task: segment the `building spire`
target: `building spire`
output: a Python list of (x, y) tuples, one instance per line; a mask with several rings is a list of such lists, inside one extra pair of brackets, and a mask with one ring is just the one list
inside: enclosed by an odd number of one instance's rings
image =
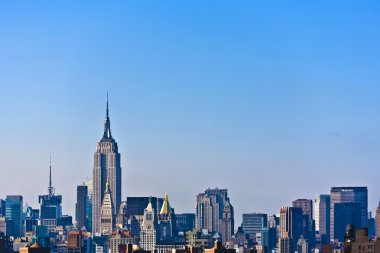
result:
[(49, 174), (49, 183), (48, 192), (50, 196), (53, 195), (54, 195), (54, 187), (52, 185), (52, 170), (51, 161), (51, 157), (50, 155), (50, 159)]
[(106, 116), (105, 121), (104, 132), (103, 139), (110, 139), (112, 138), (110, 126), (109, 111), (108, 95), (108, 91), (107, 93), (106, 108)]

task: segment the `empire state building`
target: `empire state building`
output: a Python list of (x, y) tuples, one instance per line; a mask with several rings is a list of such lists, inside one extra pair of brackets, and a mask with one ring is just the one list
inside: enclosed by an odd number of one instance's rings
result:
[[(96, 150), (94, 154), (93, 181), (93, 195), (92, 218), (92, 233), (101, 233), (101, 210), (104, 194), (106, 189), (107, 179), (108, 181), (112, 202), (115, 206), (114, 210), (117, 210), (121, 203), (121, 178), (122, 176), (120, 164), (120, 154), (118, 151), (118, 147), (117, 143), (111, 134), (108, 103), (108, 94), (107, 96), (106, 117), (104, 127), (104, 132), (103, 136), (96, 146)], [(114, 213), (115, 217), (116, 213)]]

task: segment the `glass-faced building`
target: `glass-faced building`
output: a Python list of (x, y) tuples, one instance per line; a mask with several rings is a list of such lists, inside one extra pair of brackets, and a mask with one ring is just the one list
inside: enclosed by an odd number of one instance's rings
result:
[(341, 237), (335, 233), (335, 208), (336, 204), (343, 203), (358, 203), (360, 206), (360, 224), (355, 228), (359, 229), (367, 226), (368, 218), (368, 191), (367, 187), (332, 187), (330, 197), (330, 239), (334, 240)]

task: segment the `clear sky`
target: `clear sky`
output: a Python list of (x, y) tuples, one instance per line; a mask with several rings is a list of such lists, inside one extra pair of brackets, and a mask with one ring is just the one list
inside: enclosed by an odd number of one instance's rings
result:
[(331, 186), (368, 186), (370, 206), (372, 212), (380, 197), (379, 171), (380, 157), (380, 1), (110, 1), (6, 1), (0, 1), (0, 105), (1, 111), (0, 180), (0, 198), (10, 194), (21, 194), (28, 203), (37, 208), (38, 194), (47, 193), (49, 154), (53, 157), (53, 182), (57, 193), (62, 194), (64, 213), (74, 214), (76, 186), (92, 175), (92, 161), (95, 145), (102, 135), (107, 91), (110, 97), (110, 114), (112, 131), (122, 155), (123, 183), (123, 199), (127, 196), (169, 195), (169, 200), (178, 213), (194, 211), (196, 194), (210, 187), (228, 188), (238, 222), (242, 212), (260, 212), (277, 213), (281, 207), (298, 198), (314, 198), (316, 194), (328, 193)]

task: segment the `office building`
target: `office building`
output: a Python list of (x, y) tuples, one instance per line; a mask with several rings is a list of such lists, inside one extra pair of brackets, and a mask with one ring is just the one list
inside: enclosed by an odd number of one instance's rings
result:
[(175, 215), (176, 221), (176, 230), (179, 232), (183, 232), (192, 231), (195, 227), (195, 214), (193, 213), (184, 213), (182, 214), (177, 214)]
[(20, 237), (22, 236), (23, 228), (22, 230), (23, 222), (22, 223), (23, 215), (23, 197), (19, 195), (10, 195), (6, 197), (5, 208), (5, 217), (8, 221), (10, 223), (8, 223), (6, 236)]
[(345, 234), (347, 226), (351, 224), (352, 225), (357, 228), (357, 227), (361, 227), (361, 207), (360, 203), (357, 203), (350, 202), (346, 203), (338, 203), (334, 204), (334, 236), (336, 240), (337, 238), (340, 242), (344, 242)]
[(320, 194), (322, 195), (317, 195), (315, 201), (315, 220), (316, 232), (317, 230), (322, 244), (327, 244), (330, 240), (330, 195), (324, 194)]
[(242, 215), (242, 227), (243, 231), (249, 235), (251, 239), (255, 240), (255, 236), (256, 234), (261, 232), (263, 228), (268, 227), (268, 222), (267, 224), (268, 219), (267, 214), (261, 213), (247, 213)]
[(118, 145), (111, 133), (109, 113), (108, 102), (108, 97), (107, 95), (106, 117), (104, 127), (104, 133), (102, 139), (96, 144), (96, 151), (94, 155), (93, 180), (92, 212), (92, 233), (100, 233), (101, 229), (100, 225), (101, 221), (101, 208), (103, 201), (104, 193), (106, 189), (106, 181), (109, 180), (109, 184), (111, 195), (113, 206), (114, 204), (114, 217), (121, 203), (122, 176), (120, 162), (120, 154), (118, 151)]
[(309, 248), (314, 248), (315, 236), (315, 225), (313, 217), (313, 200), (309, 199), (298, 199), (294, 201), (293, 200), (292, 205), (293, 207), (302, 209), (302, 235), (304, 239), (308, 241), (308, 244)]
[(166, 195), (165, 193), (164, 201), (160, 211), (158, 215), (157, 234), (157, 238), (159, 243), (167, 242), (171, 242), (173, 238), (173, 222), (174, 214), (172, 213), (172, 209), (170, 206), (167, 193)]
[(197, 194), (196, 213), (196, 228), (201, 230), (206, 228), (210, 232), (217, 232), (222, 235), (222, 223), (224, 207), (227, 202), (228, 196), (227, 189), (220, 189), (216, 188), (214, 189), (208, 189), (203, 193)]
[(234, 211), (233, 207), (230, 202), (228, 198), (227, 201), (224, 206), (223, 214), (222, 219), (222, 244), (228, 248), (233, 248), (232, 240), (232, 236), (234, 233)]
[(57, 221), (62, 215), (62, 205), (61, 207), (62, 200), (62, 196), (60, 195), (55, 195), (55, 190), (53, 186), (52, 185), (52, 171), (51, 160), (50, 158), (49, 177), (49, 181), (48, 194), (46, 195), (40, 195), (39, 197), (40, 209), (40, 217), (41, 225), (46, 226), (48, 230), (48, 232), (54, 232), (55, 229), (57, 225)]
[(335, 224), (334, 212), (335, 204), (352, 202), (353, 203), (358, 203), (360, 206), (360, 224), (357, 228), (367, 227), (368, 201), (368, 192), (367, 187), (332, 187), (330, 197), (330, 239), (334, 240), (335, 239), (342, 238), (340, 234), (337, 236), (334, 230)]
[(81, 228), (86, 227), (87, 222), (86, 221), (87, 204), (88, 196), (88, 189), (86, 185), (80, 185), (78, 186), (77, 187), (77, 193), (76, 212), (76, 227), (80, 229), (83, 229)]
[(93, 187), (93, 181), (92, 179), (88, 179), (88, 180), (84, 182), (84, 184), (87, 188), (87, 192), (86, 209), (86, 228), (88, 232), (92, 232), (92, 205)]
[(144, 216), (143, 221), (141, 226), (140, 237), (140, 245), (144, 250), (153, 252), (155, 248), (157, 240), (156, 230), (157, 224), (156, 218), (155, 211), (153, 208), (151, 201), (148, 204), (148, 205), (144, 211)]

